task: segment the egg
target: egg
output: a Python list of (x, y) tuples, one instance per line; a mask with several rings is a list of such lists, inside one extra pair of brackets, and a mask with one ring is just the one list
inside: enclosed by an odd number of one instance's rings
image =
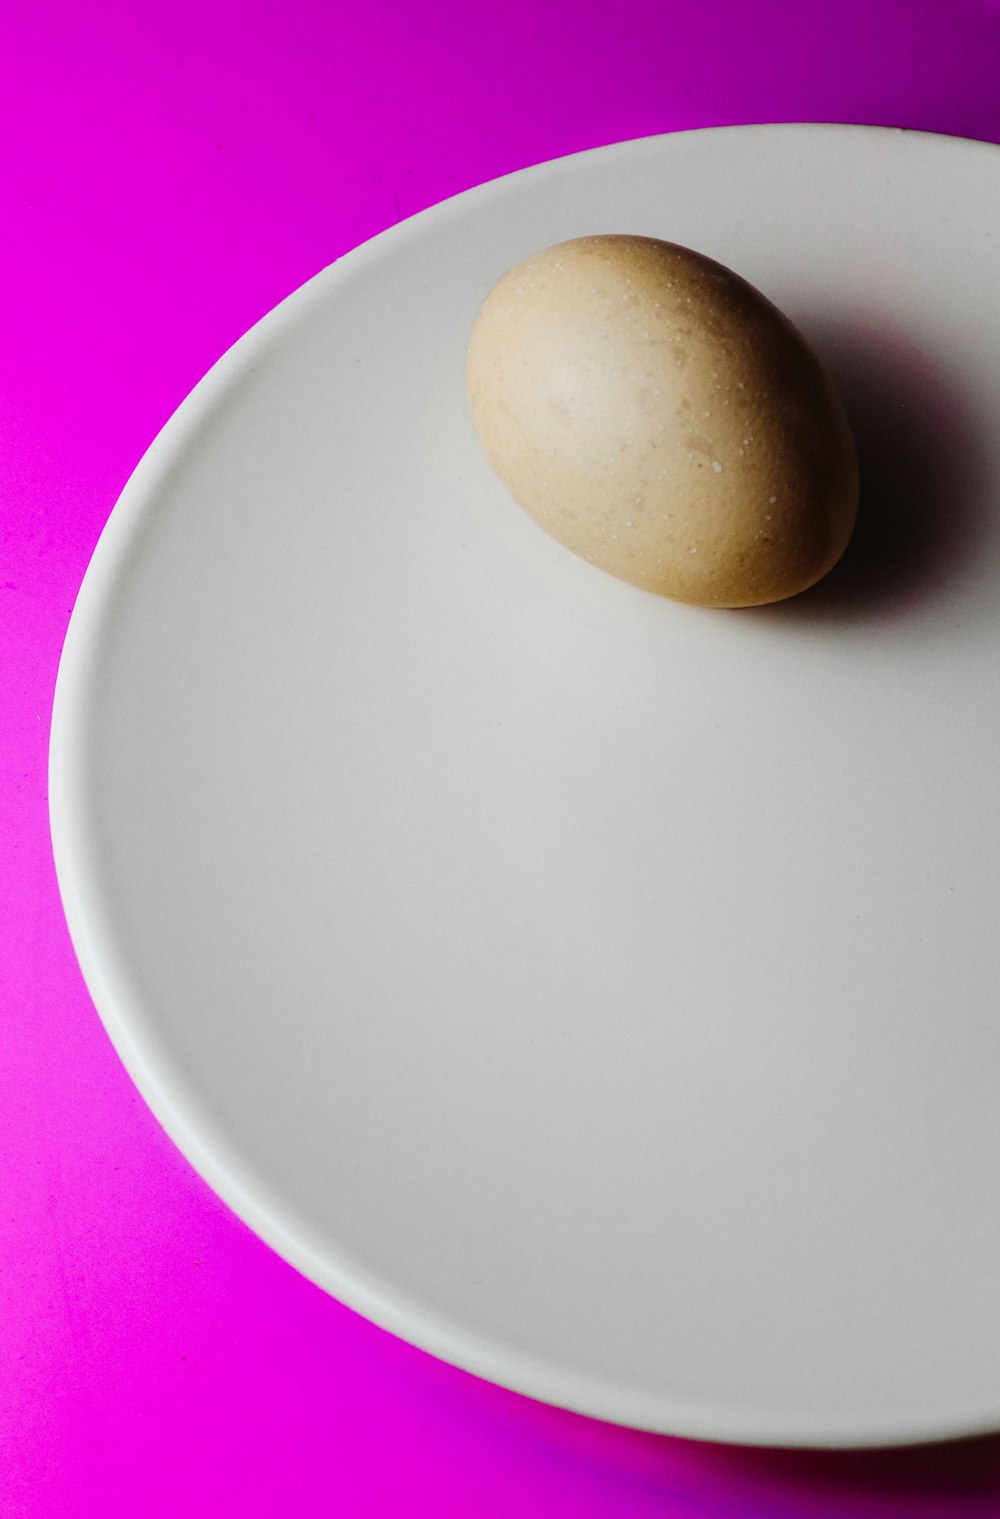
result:
[(666, 597), (710, 607), (741, 607), (777, 601), (807, 589), (833, 568), (849, 541), (858, 508), (857, 456), (843, 405), (827, 372), (792, 323), (760, 292), (728, 268), (688, 248), (644, 236), (608, 235), (578, 238), (536, 253), (507, 273), (488, 295), (476, 319), (468, 348), (466, 381), (473, 422), (489, 462), (521, 507), (561, 544), (612, 575)]

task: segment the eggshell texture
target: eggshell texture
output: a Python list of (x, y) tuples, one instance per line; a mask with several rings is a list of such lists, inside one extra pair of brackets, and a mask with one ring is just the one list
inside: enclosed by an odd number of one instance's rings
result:
[(696, 252), (655, 239), (618, 235), (580, 238), (542, 251), (515, 267), (492, 290), (479, 313), (469, 344), (466, 379), (473, 421), (488, 458), (519, 504), (558, 541), (611, 574), (665, 596), (709, 607), (749, 606), (787, 598), (815, 583), (835, 565), (850, 538), (858, 505), (857, 459), (848, 421), (832, 382), (797, 330), (768, 300), (738, 275)]

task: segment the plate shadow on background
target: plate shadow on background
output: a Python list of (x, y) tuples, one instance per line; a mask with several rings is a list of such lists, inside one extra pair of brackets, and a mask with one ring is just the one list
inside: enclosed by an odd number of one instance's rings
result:
[[(927, 1519), (954, 1519), (958, 1513), (981, 1519), (1000, 1513), (1000, 1434), (898, 1447), (841, 1450), (740, 1446), (651, 1433), (615, 1425), (536, 1401), (443, 1366), (430, 1385), (448, 1401), (468, 1398), (474, 1388), (481, 1415), (520, 1441), (529, 1436), (570, 1467), (600, 1478), (623, 1496), (642, 1495), (666, 1515), (708, 1512), (766, 1515), (771, 1519), (810, 1515), (821, 1519), (883, 1519), (906, 1510)], [(417, 1372), (416, 1354), (407, 1346), (401, 1354)]]
[(897, 327), (876, 321), (856, 323), (819, 316), (801, 325), (810, 343), (831, 372), (846, 406), (858, 448), (861, 485), (858, 524), (842, 560), (819, 585), (785, 602), (748, 610), (755, 617), (834, 623), (906, 615), (943, 596), (956, 597), (964, 576), (976, 566), (989, 527), (991, 486), (980, 425), (962, 378)]
[(911, 1503), (924, 1519), (937, 1515), (951, 1519), (959, 1512), (984, 1517), (1000, 1512), (1000, 1435), (894, 1448), (850, 1450), (792, 1449), (721, 1445), (603, 1425), (564, 1411), (550, 1410), (549, 1436), (557, 1448), (588, 1463), (595, 1461), (627, 1489), (641, 1489), (664, 1504), (664, 1513), (702, 1509), (702, 1505), (725, 1506), (725, 1513), (767, 1513), (777, 1519), (793, 1514), (878, 1519)]
[(705, 1466), (728, 1475), (737, 1489), (749, 1496), (758, 1480), (764, 1493), (773, 1495), (776, 1485), (805, 1508), (822, 1497), (827, 1502), (837, 1494), (846, 1513), (863, 1517), (889, 1500), (921, 1500), (920, 1513), (929, 1515), (932, 1503), (951, 1515), (963, 1499), (972, 1513), (995, 1513), (1000, 1494), (1000, 1435), (898, 1449), (847, 1451), (775, 1450), (723, 1447), (705, 1454)]

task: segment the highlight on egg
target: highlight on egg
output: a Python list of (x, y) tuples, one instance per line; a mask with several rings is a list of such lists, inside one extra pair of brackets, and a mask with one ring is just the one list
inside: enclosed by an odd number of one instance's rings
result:
[(488, 295), (473, 326), (465, 375), (473, 423), (492, 467), (522, 508), (559, 542), (610, 574), (663, 596), (707, 607), (742, 607), (782, 600), (815, 584), (838, 562), (851, 536), (859, 504), (857, 456), (846, 413), (829, 375), (792, 323), (762, 294), (730, 269), (690, 249), (645, 236), (609, 235), (573, 239), (533, 255), (506, 274)]

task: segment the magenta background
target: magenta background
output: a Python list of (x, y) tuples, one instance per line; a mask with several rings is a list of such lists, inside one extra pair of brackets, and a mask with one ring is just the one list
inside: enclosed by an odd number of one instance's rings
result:
[(846, 0), (821, 12), (803, 1), (523, 0), (375, 4), (166, 0), (161, 4), (17, 4), (0, 22), (0, 1167), (0, 1516), (315, 1515), (646, 1519), (646, 1515), (1000, 1516), (1000, 1439), (906, 1453), (831, 1455), (737, 1451), (635, 1434), (535, 1405), (442, 1365), (373, 1328), (299, 1278), (219, 1205), (156, 1126), (114, 1056), (80, 979), (64, 927), (50, 857), (46, 808), (47, 723), (61, 642), (83, 570), (117, 494), (144, 448), (203, 371), (260, 315), (337, 255), (407, 214), (478, 182), (545, 158), (631, 136), (706, 124), (795, 119), (883, 122), (1000, 140), (1000, 3), (996, 0)]

